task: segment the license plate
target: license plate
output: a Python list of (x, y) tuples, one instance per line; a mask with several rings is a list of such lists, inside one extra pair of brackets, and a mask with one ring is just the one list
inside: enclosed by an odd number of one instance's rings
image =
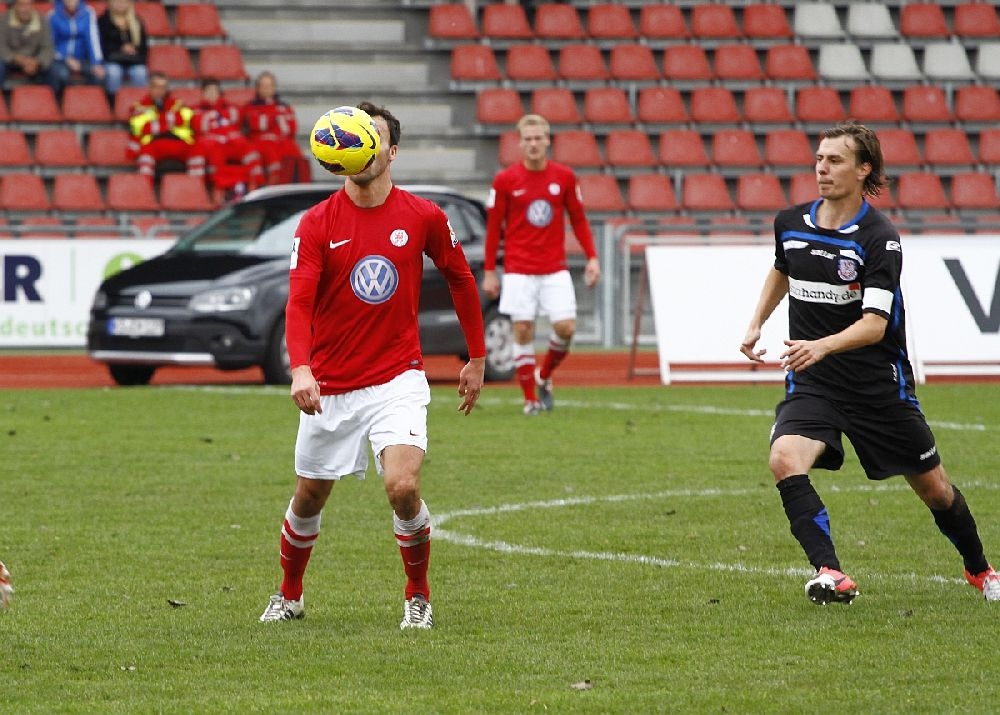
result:
[(136, 337), (162, 337), (165, 332), (165, 320), (156, 318), (113, 318), (108, 321), (108, 333), (115, 336)]

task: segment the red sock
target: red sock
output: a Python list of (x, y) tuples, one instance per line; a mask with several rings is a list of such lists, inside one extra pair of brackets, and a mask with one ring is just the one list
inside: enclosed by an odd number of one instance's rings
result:
[(550, 378), (554, 370), (561, 364), (568, 354), (570, 345), (569, 341), (561, 340), (554, 332), (550, 335), (548, 349), (544, 357), (539, 372), (540, 379), (546, 380)]
[(429, 512), (425, 503), (421, 500), (421, 508), (416, 516), (408, 520), (402, 520), (394, 512), (394, 533), (400, 552), (407, 580), (404, 597), (408, 600), (416, 594), (422, 595), (425, 599), (430, 600), (430, 592), (427, 574), (429, 569), (431, 524)]
[[(295, 516), (289, 506), (282, 528), (280, 542), (281, 565), (283, 572), (283, 578), (280, 590), (285, 598), (291, 600), (299, 600), (303, 592), (303, 578), (316, 540), (319, 534), (319, 515), (308, 519), (301, 519)], [(290, 522), (298, 526), (300, 531), (296, 532), (290, 524)], [(313, 533), (300, 533), (309, 530)]]
[(535, 364), (532, 359), (532, 362), (518, 365), (516, 372), (518, 382), (524, 394), (524, 398), (526, 402), (532, 402), (537, 401), (536, 386), (534, 374)]

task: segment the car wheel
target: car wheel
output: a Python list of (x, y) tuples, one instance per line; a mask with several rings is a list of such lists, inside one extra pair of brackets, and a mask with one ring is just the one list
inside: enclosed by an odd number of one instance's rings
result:
[(155, 371), (155, 366), (147, 365), (110, 364), (108, 367), (110, 374), (115, 383), (121, 386), (134, 386), (145, 385), (149, 383)]
[(262, 366), (264, 374), (265, 383), (271, 385), (286, 385), (291, 383), (290, 363), (285, 336), (285, 320), (283, 316), (276, 322), (266, 349), (264, 364)]
[(509, 316), (500, 313), (496, 306), (491, 306), (484, 315), (486, 355), (485, 380), (493, 382), (499, 382), (508, 381), (513, 378), (515, 371), (513, 353), (513, 337), (512, 324)]

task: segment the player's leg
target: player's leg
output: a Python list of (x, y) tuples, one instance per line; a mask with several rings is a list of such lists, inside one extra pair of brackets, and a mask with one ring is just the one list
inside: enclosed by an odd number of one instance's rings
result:
[(572, 279), (568, 271), (561, 271), (543, 278), (540, 294), (540, 311), (548, 315), (552, 326), (547, 350), (541, 364), (535, 371), (535, 379), (539, 402), (546, 411), (554, 408), (552, 373), (565, 359), (568, 354), (576, 328), (576, 302)]
[(541, 277), (521, 274), (504, 273), (501, 278), (501, 291), (498, 309), (502, 313), (510, 316), (512, 322), (513, 344), (513, 356), (516, 376), (524, 397), (524, 415), (536, 415), (541, 409), (536, 390), (535, 374), (536, 362), (534, 343), (535, 329), (534, 322), (539, 310), (539, 294)]

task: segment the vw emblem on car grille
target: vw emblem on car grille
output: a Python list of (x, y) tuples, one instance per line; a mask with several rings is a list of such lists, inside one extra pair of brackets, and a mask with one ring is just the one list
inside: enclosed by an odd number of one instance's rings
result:
[(146, 290), (138, 292), (133, 303), (137, 309), (144, 309), (149, 307), (152, 302), (152, 295), (150, 291)]

